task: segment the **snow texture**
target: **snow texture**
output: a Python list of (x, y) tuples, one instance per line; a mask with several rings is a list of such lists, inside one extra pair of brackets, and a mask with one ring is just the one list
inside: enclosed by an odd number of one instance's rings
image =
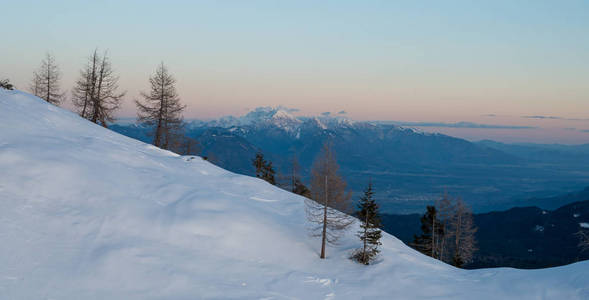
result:
[(388, 234), (384, 234), (382, 252), (377, 263), (368, 267), (348, 260), (349, 253), (360, 244), (351, 229), (338, 247), (327, 247), (328, 259), (318, 259), (319, 240), (308, 235), (302, 198), (272, 186), (262, 180), (225, 171), (199, 158), (183, 157), (109, 131), (23, 92), (0, 90), (0, 299), (361, 299), (589, 299), (589, 261), (543, 270), (489, 269), (470, 271), (457, 269), (422, 255)]

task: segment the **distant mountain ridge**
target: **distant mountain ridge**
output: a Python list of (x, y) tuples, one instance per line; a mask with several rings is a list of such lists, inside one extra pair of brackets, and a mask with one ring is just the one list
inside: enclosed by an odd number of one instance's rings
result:
[[(548, 186), (555, 195), (589, 185), (589, 174), (578, 173), (583, 166), (572, 164), (566, 166), (565, 171), (557, 164), (552, 168), (531, 164), (527, 158), (481, 143), (474, 143), (461, 139), (437, 133), (427, 133), (411, 128), (377, 122), (354, 121), (341, 115), (294, 116), (287, 107), (260, 107), (240, 117), (225, 117), (210, 121), (188, 121), (187, 134), (198, 141), (202, 149), (201, 155), (206, 156), (222, 167), (238, 173), (252, 175), (251, 159), (260, 150), (271, 160), (279, 173), (289, 174), (291, 157), (296, 156), (302, 167), (303, 179), (307, 181), (311, 166), (322, 144), (329, 140), (333, 145), (344, 176), (354, 192), (360, 192), (371, 178), (378, 192), (377, 196), (385, 211), (405, 213), (419, 211), (446, 190), (461, 196), (478, 211), (484, 211), (508, 208), (521, 199), (528, 199), (532, 193), (546, 194)], [(148, 129), (138, 125), (121, 124), (112, 126), (115, 131), (147, 142), (151, 141), (147, 134)]]

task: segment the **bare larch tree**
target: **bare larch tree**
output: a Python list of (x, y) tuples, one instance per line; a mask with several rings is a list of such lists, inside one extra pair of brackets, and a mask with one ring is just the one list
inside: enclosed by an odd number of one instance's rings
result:
[(76, 82), (75, 86), (72, 91), (72, 101), (81, 116), (93, 122), (101, 125), (107, 127), (109, 122), (114, 122), (113, 112), (119, 108), (122, 98), (125, 94), (125, 92), (118, 93), (118, 75), (116, 77), (106, 51), (101, 57), (96, 49), (90, 57), (86, 66), (81, 70), (79, 79)]
[(436, 252), (438, 253), (438, 259), (448, 263), (452, 262), (451, 249), (451, 235), (447, 233), (450, 231), (450, 224), (452, 220), (455, 210), (455, 206), (449, 196), (445, 191), (441, 198), (437, 200), (435, 205), (437, 209), (437, 217), (441, 224), (441, 228), (445, 229), (443, 235), (438, 235), (435, 241)]
[(300, 171), (301, 167), (299, 163), (296, 155), (293, 155), (290, 160), (291, 168), (288, 176), (288, 180), (287, 189), (293, 193), (303, 196), (307, 198), (311, 198), (311, 193), (307, 186), (303, 183), (300, 175)]
[(47, 53), (40, 66), (33, 74), (33, 78), (29, 88), (32, 93), (50, 103), (55, 105), (59, 105), (65, 97), (65, 93), (61, 92), (60, 87), (60, 82), (61, 74), (55, 60), (54, 56), (49, 53)]
[(89, 116), (93, 114), (91, 105), (93, 89), (96, 79), (96, 69), (98, 62), (98, 58), (95, 51), (94, 55), (92, 55), (85, 67), (80, 71), (79, 77), (76, 81), (74, 86), (72, 90), (72, 101), (74, 105), (77, 109), (80, 116), (89, 120)]
[(186, 107), (180, 103), (180, 99), (175, 87), (175, 80), (166, 67), (162, 62), (157, 68), (155, 72), (149, 79), (151, 89), (149, 93), (141, 92), (144, 101), (135, 101), (138, 111), (138, 121), (148, 126), (153, 127), (152, 136), (153, 134), (153, 144), (158, 147), (165, 149), (169, 149), (175, 143), (175, 139), (182, 136), (181, 132), (183, 123), (182, 116), (182, 112)]
[(474, 253), (477, 249), (475, 235), (477, 229), (474, 224), (473, 215), (471, 209), (465, 204), (463, 200), (460, 198), (456, 200), (454, 207), (454, 213), (450, 221), (450, 225), (448, 229), (448, 233), (454, 243), (454, 249), (453, 264), (457, 267), (461, 267), (463, 264), (471, 261)]
[(320, 154), (314, 163), (312, 171), (311, 186), (311, 199), (307, 199), (305, 203), (307, 217), (309, 221), (315, 225), (312, 229), (312, 235), (316, 237), (321, 237), (321, 250), (320, 259), (326, 258), (326, 243), (335, 244), (341, 235), (353, 222), (353, 218), (346, 214), (351, 209), (351, 194), (346, 191), (346, 183), (338, 173), (339, 166), (336, 161), (335, 155), (330, 144), (325, 143)]
[(297, 182), (300, 182), (300, 174), (299, 176), (300, 170), (300, 165), (297, 158), (296, 154), (293, 154), (293, 155), (290, 160), (289, 190), (294, 193), (296, 192)]

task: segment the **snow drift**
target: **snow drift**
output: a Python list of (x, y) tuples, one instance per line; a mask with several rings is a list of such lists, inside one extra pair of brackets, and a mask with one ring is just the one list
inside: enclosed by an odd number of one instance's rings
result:
[(368, 267), (354, 263), (347, 258), (351, 250), (360, 246), (353, 228), (337, 247), (329, 247), (327, 260), (318, 259), (319, 241), (308, 236), (302, 198), (274, 187), (261, 180), (228, 172), (196, 157), (184, 157), (120, 135), (86, 121), (71, 113), (22, 92), (0, 90), (0, 299), (433, 299), (589, 299), (589, 262), (584, 262), (557, 268), (529, 271), (510, 269), (459, 270), (417, 253), (392, 236), (385, 234), (379, 262)]

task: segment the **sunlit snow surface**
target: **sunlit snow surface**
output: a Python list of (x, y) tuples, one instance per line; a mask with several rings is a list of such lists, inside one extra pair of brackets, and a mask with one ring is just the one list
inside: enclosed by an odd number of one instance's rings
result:
[(349, 252), (359, 245), (353, 228), (337, 247), (328, 247), (328, 260), (318, 259), (319, 240), (308, 236), (302, 198), (276, 188), (258, 179), (230, 173), (198, 158), (182, 157), (109, 131), (25, 93), (0, 90), (0, 299), (381, 299), (589, 299), (589, 263), (583, 262), (563, 267), (531, 271), (509, 269), (459, 270), (417, 253), (390, 235), (384, 234), (382, 253), (377, 263), (367, 267), (348, 260)]

